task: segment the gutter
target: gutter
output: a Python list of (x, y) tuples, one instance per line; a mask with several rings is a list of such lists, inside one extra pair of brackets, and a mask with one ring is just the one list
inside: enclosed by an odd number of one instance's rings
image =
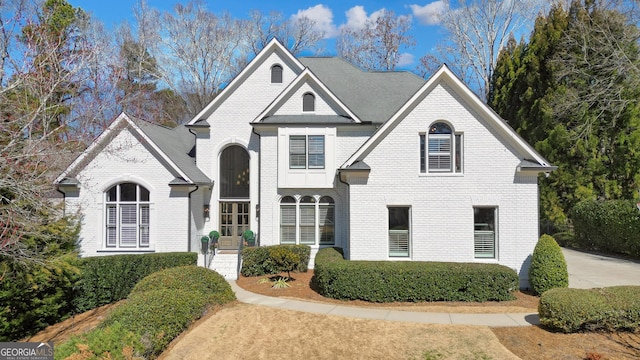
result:
[(188, 252), (191, 252), (191, 227), (192, 229), (191, 222), (191, 194), (199, 189), (199, 185), (196, 185), (194, 190), (190, 191), (188, 194), (188, 217), (187, 215), (188, 223)]

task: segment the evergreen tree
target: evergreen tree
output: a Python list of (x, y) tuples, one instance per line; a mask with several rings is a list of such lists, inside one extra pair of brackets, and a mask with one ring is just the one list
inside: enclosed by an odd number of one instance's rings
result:
[(529, 42), (516, 45), (513, 40), (501, 54), (492, 80), (489, 104), (544, 156), (559, 168), (548, 177), (541, 180), (541, 212), (545, 218), (557, 224), (564, 224), (571, 209), (578, 201), (589, 198), (608, 199), (636, 197), (640, 181), (640, 116), (637, 102), (640, 86), (640, 54), (637, 42), (639, 30), (621, 11), (605, 7), (604, 3), (589, 1), (574, 1), (568, 11), (557, 5), (553, 7), (547, 16), (538, 18)]

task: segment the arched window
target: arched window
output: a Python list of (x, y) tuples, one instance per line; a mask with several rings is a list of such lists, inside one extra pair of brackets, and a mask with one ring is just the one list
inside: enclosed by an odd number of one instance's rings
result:
[(138, 184), (125, 182), (115, 185), (107, 190), (105, 194), (106, 232), (106, 241), (105, 246), (108, 248), (148, 248), (150, 241), (149, 229), (150, 223), (150, 212), (149, 191), (144, 187)]
[(454, 172), (458, 173), (462, 172), (462, 134), (453, 132), (451, 126), (443, 122), (436, 122), (429, 127), (428, 135), (420, 134), (420, 171), (423, 172)]
[(283, 79), (283, 67), (280, 65), (273, 65), (271, 68), (271, 83), (282, 83)]
[(280, 202), (280, 242), (283, 244), (296, 244), (296, 201), (293, 197), (289, 196), (285, 196)]
[(303, 96), (303, 112), (311, 112), (315, 111), (315, 96), (311, 93), (305, 93)]
[(280, 244), (335, 245), (335, 204), (333, 198), (326, 196), (320, 197), (319, 201), (315, 200), (320, 196), (303, 196), (297, 201), (293, 196), (284, 196), (280, 202)]

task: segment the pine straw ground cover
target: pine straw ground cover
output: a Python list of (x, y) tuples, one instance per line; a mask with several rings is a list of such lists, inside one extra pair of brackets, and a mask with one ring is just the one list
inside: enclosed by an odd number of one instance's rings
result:
[[(412, 324), (347, 318), (303, 313), (238, 303), (232, 303), (215, 312), (208, 314), (175, 340), (160, 358), (165, 359), (285, 359), (303, 358), (314, 359), (466, 359), (640, 359), (640, 336), (636, 334), (565, 334), (551, 333), (535, 326), (518, 328), (496, 328), (450, 325)], [(250, 291), (267, 295), (362, 306), (390, 307), (412, 311), (453, 312), (476, 312), (480, 313), (522, 311), (536, 311), (537, 298), (520, 292), (517, 300), (501, 303), (464, 304), (459, 303), (411, 304), (370, 304), (362, 302), (345, 302), (325, 299), (313, 291), (310, 282), (313, 272), (294, 273), (290, 288), (274, 290), (267, 283), (258, 284), (260, 277), (240, 278), (237, 284)], [(26, 341), (60, 341), (74, 333), (87, 331), (87, 324), (98, 325), (108, 308), (78, 315), (65, 326), (56, 324)]]
[[(554, 333), (537, 326), (511, 328), (490, 328), (503, 346), (522, 359), (636, 359), (640, 358), (640, 334), (618, 333), (591, 333), (569, 334)], [(359, 301), (342, 301), (324, 298), (314, 291), (311, 280), (313, 275), (312, 270), (305, 273), (296, 273), (292, 275), (295, 280), (290, 283), (291, 287), (283, 289), (272, 289), (269, 284), (259, 280), (271, 276), (253, 277), (242, 277), (237, 281), (238, 285), (246, 290), (264, 295), (296, 298), (314, 301), (338, 303), (342, 305), (370, 306), (410, 311), (475, 313), (528, 312), (537, 312), (538, 297), (520, 292), (516, 294), (517, 300), (502, 302), (468, 303), (456, 302), (428, 303), (409, 303), (375, 304)], [(431, 359), (450, 358), (441, 352), (442, 357), (434, 356)]]

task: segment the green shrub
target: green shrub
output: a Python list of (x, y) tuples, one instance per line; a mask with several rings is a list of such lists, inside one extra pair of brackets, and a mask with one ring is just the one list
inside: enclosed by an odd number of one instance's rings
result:
[(287, 248), (283, 247), (279, 247), (271, 247), (269, 253), (270, 258), (273, 260), (279, 269), (282, 269), (288, 273), (288, 278), (291, 278), (290, 272), (294, 270), (297, 265), (300, 261), (300, 256), (294, 252)]
[(575, 245), (579, 248), (585, 250), (595, 250), (604, 252), (624, 254), (640, 259), (640, 214), (634, 201), (622, 200), (615, 200), (603, 201), (590, 200), (580, 202), (574, 206), (571, 213), (575, 234)]
[(197, 260), (197, 253), (161, 253), (138, 255), (118, 255), (99, 257), (88, 257), (80, 260), (81, 275), (76, 287), (74, 302), (75, 311), (79, 313), (107, 304), (121, 300), (127, 297), (133, 287), (145, 276), (162, 269), (186, 265), (195, 265)]
[[(279, 252), (284, 251), (292, 253), (294, 256), (298, 256), (299, 260), (291, 270), (295, 272), (307, 272), (311, 249), (308, 245), (276, 245), (265, 247), (245, 247), (242, 251), (242, 263), (241, 274), (244, 276), (259, 276), (269, 274), (276, 274), (288, 270), (280, 265), (271, 257), (270, 252), (275, 251)], [(275, 249), (284, 249), (282, 250), (273, 250)]]
[(193, 265), (171, 268), (151, 274), (142, 280), (134, 287), (129, 296), (130, 297), (143, 292), (159, 290), (177, 290), (194, 292), (199, 291), (210, 297), (209, 303), (216, 304), (223, 304), (235, 300), (235, 295), (228, 283), (221, 275), (214, 271)]
[(141, 356), (144, 352), (144, 347), (141, 341), (141, 337), (126, 329), (119, 323), (115, 322), (109, 326), (99, 328), (78, 336), (74, 336), (70, 339), (60, 345), (55, 345), (54, 359), (66, 359), (77, 353), (79, 358), (87, 359), (90, 358), (105, 358), (117, 360), (123, 360)]
[(185, 330), (191, 323), (202, 316), (211, 304), (224, 304), (236, 299), (229, 284), (218, 274), (211, 270), (200, 267), (191, 266), (179, 268), (167, 269), (151, 275), (141, 281), (141, 285), (131, 292), (126, 302), (115, 309), (108, 317), (102, 326), (110, 326), (117, 323), (140, 337), (141, 343), (145, 346), (143, 356), (148, 357), (154, 357), (160, 354), (172, 340)]
[(72, 299), (74, 286), (79, 272), (75, 247), (77, 240), (78, 228), (73, 218), (64, 217), (38, 226), (35, 231), (38, 235), (26, 236), (20, 240), (27, 254), (32, 254), (33, 263), (9, 256), (0, 257), (0, 327), (0, 342), (17, 341), (65, 319), (73, 313)]
[(0, 266), (0, 273), (4, 273), (3, 278), (0, 282), (0, 302), (1, 306), (0, 317), (0, 342), (17, 341), (27, 336), (34, 334), (50, 325), (55, 324), (69, 317), (73, 311), (72, 301), (73, 293), (73, 285), (78, 275), (78, 271), (74, 264), (75, 255), (69, 255), (55, 261), (25, 266), (15, 263), (10, 265), (4, 261)]
[(529, 271), (529, 280), (531, 287), (536, 294), (541, 294), (550, 289), (557, 288), (564, 288), (568, 287), (568, 274), (567, 265), (561, 249), (552, 236), (546, 234), (541, 236), (533, 251), (532, 259)]
[(541, 324), (553, 329), (568, 333), (582, 331), (626, 331), (637, 332), (640, 328), (640, 286), (617, 286), (599, 289), (552, 289), (542, 294), (538, 308)]
[(471, 301), (510, 300), (515, 298), (513, 292), (518, 289), (518, 276), (515, 271), (504, 266), (492, 264), (421, 262), (361, 261), (345, 261), (339, 249), (333, 248), (320, 249), (315, 259), (314, 280), (318, 287), (320, 294), (327, 297), (345, 300), (362, 300), (374, 302), (411, 301)]

